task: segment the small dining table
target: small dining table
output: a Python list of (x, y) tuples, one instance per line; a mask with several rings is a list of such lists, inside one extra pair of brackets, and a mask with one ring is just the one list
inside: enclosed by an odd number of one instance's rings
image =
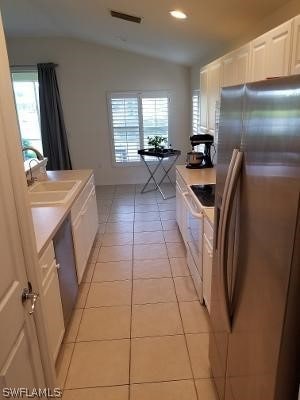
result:
[[(170, 177), (169, 174), (172, 168), (181, 154), (181, 150), (167, 149), (161, 149), (157, 150), (153, 149), (139, 149), (138, 153), (145, 164), (150, 175), (149, 178), (143, 187), (140, 193), (145, 193), (158, 190), (164, 200), (166, 200), (175, 197), (175, 194), (167, 197), (163, 191), (161, 186), (165, 179), (168, 179), (172, 186), (175, 188), (175, 186)], [(163, 177), (159, 180), (154, 176), (158, 174), (159, 170), (163, 170)], [(147, 189), (148, 186), (153, 179), (153, 181), (155, 186), (154, 189)], [(167, 163), (164, 161), (169, 161), (171, 159), (171, 163)], [(151, 169), (151, 167), (154, 163), (154, 168)]]

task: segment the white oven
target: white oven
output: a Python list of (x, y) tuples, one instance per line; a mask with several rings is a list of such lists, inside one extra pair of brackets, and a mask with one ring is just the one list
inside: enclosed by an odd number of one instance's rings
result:
[(203, 301), (202, 290), (202, 274), (202, 246), (203, 224), (203, 213), (200, 204), (194, 199), (192, 194), (189, 191), (183, 194), (185, 203), (187, 223), (187, 236), (186, 240), (187, 248), (187, 260), (188, 264), (199, 298), (201, 302)]

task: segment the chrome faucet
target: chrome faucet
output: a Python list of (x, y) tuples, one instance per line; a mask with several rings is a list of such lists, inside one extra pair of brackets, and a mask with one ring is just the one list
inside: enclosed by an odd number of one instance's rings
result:
[(22, 147), (22, 152), (24, 152), (28, 150), (33, 151), (36, 155), (37, 160), (41, 161), (45, 158), (44, 157), (38, 150), (33, 147), (29, 146), (24, 146), (26, 147)]
[[(31, 164), (33, 160), (34, 161), (38, 164), (39, 164), (39, 163), (38, 159), (34, 158), (30, 159), (30, 160), (28, 164), (29, 166), (29, 171), (26, 172), (26, 175), (27, 185), (30, 186), (38, 179), (34, 177), (33, 177)], [(27, 176), (30, 175), (30, 177)]]

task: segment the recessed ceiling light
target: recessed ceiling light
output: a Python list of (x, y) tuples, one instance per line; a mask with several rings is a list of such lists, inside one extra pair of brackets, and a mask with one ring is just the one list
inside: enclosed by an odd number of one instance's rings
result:
[(186, 19), (187, 17), (187, 15), (183, 12), (179, 10), (172, 10), (174, 11), (170, 11), (170, 13), (174, 18), (181, 19)]

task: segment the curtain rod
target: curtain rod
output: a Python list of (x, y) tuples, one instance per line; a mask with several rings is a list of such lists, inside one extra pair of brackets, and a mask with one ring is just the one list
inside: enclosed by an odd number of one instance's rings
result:
[[(29, 65), (25, 65), (18, 64), (14, 65), (10, 65), (10, 68), (29, 68), (27, 69), (32, 68), (37, 68), (37, 64)], [(59, 64), (53, 63), (53, 64), (56, 68), (58, 65)]]
[(38, 66), (36, 65), (24, 65), (18, 64), (20, 65), (10, 65), (10, 68), (35, 68)]

